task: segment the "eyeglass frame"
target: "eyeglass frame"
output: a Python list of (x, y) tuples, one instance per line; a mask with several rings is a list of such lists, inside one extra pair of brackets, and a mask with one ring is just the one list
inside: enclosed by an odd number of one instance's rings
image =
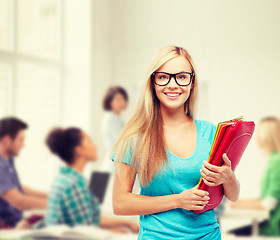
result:
[[(194, 76), (194, 72), (180, 72), (175, 74), (171, 74), (166, 72), (153, 72), (151, 76), (152, 79), (155, 84), (159, 86), (164, 86), (168, 85), (171, 80), (172, 76), (173, 77), (177, 85), (182, 86), (186, 86), (190, 85), (192, 81)], [(163, 73), (169, 75), (169, 79), (167, 83), (163, 85), (160, 85), (156, 83), (155, 78), (156, 73)], [(190, 75), (190, 83), (186, 85), (181, 85), (177, 82), (176, 77), (179, 74), (183, 74), (181, 73), (186, 73)]]

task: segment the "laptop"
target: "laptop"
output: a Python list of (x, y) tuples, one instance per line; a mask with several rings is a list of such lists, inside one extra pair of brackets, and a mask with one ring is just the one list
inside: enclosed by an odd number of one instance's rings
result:
[(106, 191), (110, 175), (110, 172), (106, 172), (94, 171), (93, 172), (91, 176), (89, 187), (89, 189), (95, 196), (100, 204), (102, 204), (104, 200), (104, 198)]

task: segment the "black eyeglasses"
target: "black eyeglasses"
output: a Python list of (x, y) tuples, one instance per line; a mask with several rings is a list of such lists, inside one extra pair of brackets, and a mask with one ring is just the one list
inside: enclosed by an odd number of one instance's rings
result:
[(176, 83), (180, 86), (188, 86), (191, 82), (193, 78), (194, 74), (195, 73), (186, 72), (182, 72), (174, 74), (172, 74), (164, 72), (156, 72), (152, 73), (151, 77), (153, 81), (156, 85), (163, 86), (167, 85), (170, 81), (172, 77), (174, 78)]

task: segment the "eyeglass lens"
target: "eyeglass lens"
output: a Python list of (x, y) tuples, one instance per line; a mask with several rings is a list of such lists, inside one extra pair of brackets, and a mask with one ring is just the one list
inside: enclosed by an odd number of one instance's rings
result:
[[(159, 85), (166, 85), (171, 77), (169, 74), (165, 73), (155, 73), (155, 83)], [(191, 75), (188, 73), (178, 73), (180, 74), (176, 74), (176, 80), (179, 85), (186, 85), (190, 84), (191, 79)]]

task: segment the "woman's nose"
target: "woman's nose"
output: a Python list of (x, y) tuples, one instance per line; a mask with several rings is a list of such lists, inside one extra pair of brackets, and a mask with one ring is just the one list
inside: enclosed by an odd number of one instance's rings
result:
[(170, 81), (167, 86), (171, 88), (177, 88), (178, 86), (176, 82), (174, 77), (171, 77)]

